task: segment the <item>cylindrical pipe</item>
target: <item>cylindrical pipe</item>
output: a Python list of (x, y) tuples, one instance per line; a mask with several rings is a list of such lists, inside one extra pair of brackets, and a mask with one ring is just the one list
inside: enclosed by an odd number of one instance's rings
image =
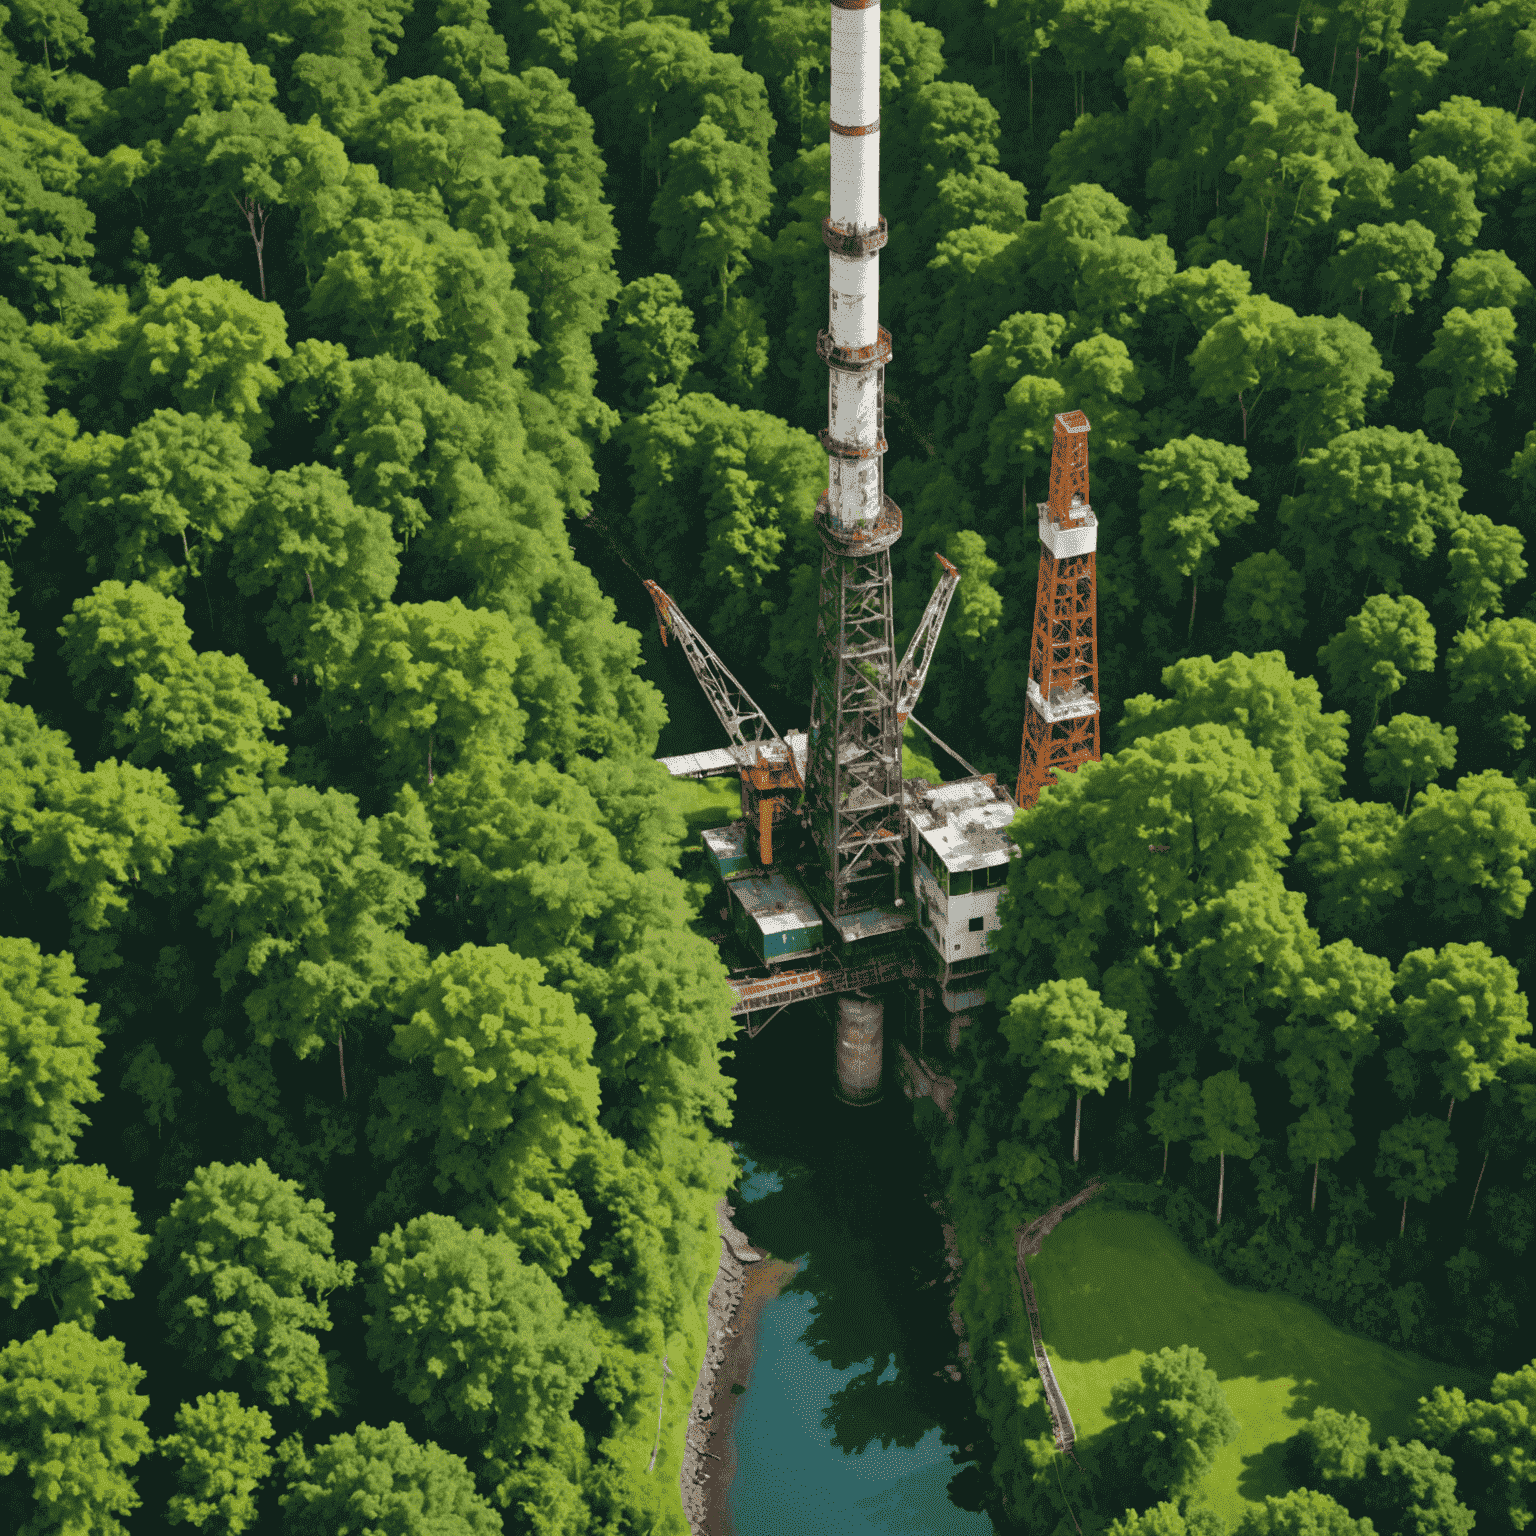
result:
[(850, 994), (837, 997), (837, 1013), (834, 1041), (837, 1098), (851, 1105), (867, 1105), (879, 1102), (882, 1096), (883, 1039), (883, 1002)]

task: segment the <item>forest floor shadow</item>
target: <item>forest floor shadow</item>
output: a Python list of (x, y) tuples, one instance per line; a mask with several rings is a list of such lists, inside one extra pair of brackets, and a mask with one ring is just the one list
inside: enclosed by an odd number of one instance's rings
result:
[(1235, 1287), (1193, 1256), (1161, 1220), (1146, 1213), (1089, 1208), (1071, 1215), (1048, 1239), (1029, 1270), (1039, 1298), (1042, 1332), (1080, 1439), (1090, 1440), (1108, 1427), (1107, 1410), (1113, 1385), (1138, 1373), (1143, 1359), (1163, 1347), (1196, 1346), (1220, 1380), (1240, 1427), (1239, 1439), (1221, 1452), (1206, 1484), (1207, 1498), (1230, 1526), (1240, 1518), (1246, 1504), (1288, 1489), (1280, 1448), (1320, 1404), (1369, 1418), (1374, 1438), (1409, 1437), (1416, 1400), (1438, 1384), (1480, 1389), (1481, 1377), (1340, 1330), (1314, 1308), (1292, 1297)]

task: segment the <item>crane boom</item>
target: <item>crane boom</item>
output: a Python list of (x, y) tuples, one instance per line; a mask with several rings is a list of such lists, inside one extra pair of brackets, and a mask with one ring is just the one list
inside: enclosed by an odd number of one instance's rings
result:
[(909, 643), (897, 674), (897, 715), (902, 727), (914, 709), (926, 678), (943, 623), (961, 577), (956, 567), (936, 551), (935, 557), (943, 568), (943, 573), (931, 596), (921, 620)]
[(678, 639), (707, 700), (736, 746), (751, 748), (776, 743), (783, 753), (782, 760), (799, 779), (791, 749), (738, 681), (684, 615), (679, 606), (653, 580), (643, 582), (657, 610), (661, 639), (667, 645), (669, 628)]

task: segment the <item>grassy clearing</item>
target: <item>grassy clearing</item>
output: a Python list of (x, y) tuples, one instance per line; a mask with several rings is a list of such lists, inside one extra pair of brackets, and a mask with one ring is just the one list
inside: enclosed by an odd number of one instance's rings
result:
[(683, 815), (690, 831), (687, 846), (696, 845), (702, 830), (740, 818), (740, 781), (735, 775), (729, 775), (702, 780), (675, 779), (670, 785), (673, 802)]
[(1368, 1417), (1375, 1438), (1408, 1437), (1416, 1401), (1439, 1383), (1481, 1392), (1485, 1378), (1343, 1332), (1310, 1306), (1291, 1297), (1236, 1288), (1193, 1257), (1166, 1225), (1150, 1214), (1089, 1208), (1071, 1215), (1048, 1239), (1029, 1271), (1038, 1294), (1043, 1337), (1082, 1443), (1108, 1428), (1106, 1413), (1113, 1384), (1138, 1373), (1145, 1356), (1165, 1346), (1195, 1345), (1221, 1381), (1241, 1430), (1238, 1440), (1222, 1452), (1206, 1483), (1207, 1498), (1230, 1526), (1240, 1518), (1247, 1503), (1287, 1491), (1281, 1446), (1319, 1404)]

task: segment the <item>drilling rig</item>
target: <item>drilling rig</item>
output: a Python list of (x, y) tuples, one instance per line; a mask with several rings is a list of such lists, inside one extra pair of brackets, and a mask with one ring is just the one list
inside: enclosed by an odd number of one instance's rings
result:
[[(829, 259), (829, 325), (817, 337), (817, 352), (828, 369), (828, 425), (818, 436), (828, 456), (828, 485), (813, 514), (821, 546), (816, 615), (817, 633), (808, 729), (780, 735), (667, 593), (647, 581), (665, 640), (676, 636), (732, 745), (661, 760), (676, 777), (737, 773), (741, 778), (742, 821), (703, 832), (703, 846), (720, 879), (737, 958), (751, 963), (733, 968), (734, 1010), (753, 1037), (792, 1003), (825, 998), (833, 1005), (834, 1091), (847, 1104), (871, 1104), (882, 1096), (886, 1002), (903, 996), (914, 1004), (919, 1062), (925, 1047), (927, 999), (941, 1003), (951, 1051), (984, 995), (989, 949), (1012, 850), (1006, 834), (1018, 805), (992, 774), (939, 784), (902, 777), (902, 735), (908, 720), (949, 751), (913, 714), (961, 573), (940, 555), (941, 575), (902, 659), (896, 659), (890, 552), (902, 534), (902, 513), (884, 490), (884, 372), (892, 357), (891, 335), (878, 322), (879, 253), (887, 240), (887, 222), (879, 213), (880, 0), (831, 0), (830, 211), (821, 228)], [(1068, 484), (1050, 537), (1066, 556), (1087, 511), (1086, 445), (1081, 446), (1081, 515)], [(1048, 700), (1063, 692), (1062, 709), (1076, 709), (1078, 671), (1053, 661), (1031, 677)], [(1057, 418), (1057, 446), (1079, 428), (1080, 412)], [(1092, 545), (1088, 567), (1091, 655)]]

